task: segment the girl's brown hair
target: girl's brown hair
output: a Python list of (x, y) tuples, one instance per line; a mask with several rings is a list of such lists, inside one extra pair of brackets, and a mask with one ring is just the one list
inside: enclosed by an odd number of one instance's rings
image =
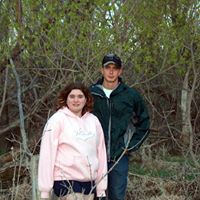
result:
[(75, 82), (77, 83), (72, 83), (68, 84), (62, 89), (58, 95), (57, 100), (56, 106), (56, 110), (57, 110), (63, 107), (67, 106), (66, 100), (67, 101), (68, 94), (74, 89), (78, 89), (82, 91), (86, 99), (86, 103), (82, 111), (82, 115), (83, 115), (87, 112), (91, 112), (93, 108), (93, 98), (88, 88), (82, 83)]

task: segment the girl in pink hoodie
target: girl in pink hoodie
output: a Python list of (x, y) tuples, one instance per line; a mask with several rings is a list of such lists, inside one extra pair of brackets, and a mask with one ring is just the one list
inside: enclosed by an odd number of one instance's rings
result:
[(51, 189), (59, 197), (64, 196), (65, 200), (78, 199), (93, 199), (95, 193), (97, 197), (104, 197), (107, 186), (107, 162), (103, 131), (99, 121), (90, 111), (92, 110), (93, 100), (88, 88), (79, 83), (73, 83), (66, 86), (60, 93), (58, 97), (57, 111), (47, 122), (44, 129), (41, 143), (39, 160), (38, 181), (39, 190), (41, 193), (41, 198), (49, 198)]

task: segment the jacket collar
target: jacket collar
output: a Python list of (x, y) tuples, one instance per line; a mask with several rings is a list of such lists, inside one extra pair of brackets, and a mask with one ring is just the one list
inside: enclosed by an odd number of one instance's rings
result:
[[(102, 78), (98, 80), (95, 84), (92, 85), (91, 90), (92, 93), (97, 93), (103, 96), (105, 96), (105, 93), (103, 91), (102, 86), (104, 78), (102, 76)], [(119, 82), (119, 85), (113, 90), (112, 95), (115, 95), (119, 93), (125, 89), (126, 87), (124, 83), (123, 82), (121, 77), (118, 78)]]

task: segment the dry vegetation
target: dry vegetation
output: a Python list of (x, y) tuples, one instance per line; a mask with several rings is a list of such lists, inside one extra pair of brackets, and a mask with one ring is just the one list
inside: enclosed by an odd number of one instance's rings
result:
[[(182, 155), (174, 156), (167, 153), (166, 149), (158, 150), (154, 158), (146, 155), (148, 154), (144, 154), (145, 144), (138, 152), (134, 153), (130, 157), (130, 165), (128, 183), (128, 187), (127, 191), (126, 200), (200, 200), (200, 178), (199, 169), (192, 160), (191, 157), (187, 157)], [(18, 168), (14, 167), (8, 173), (15, 176), (15, 180), (11, 177), (5, 177), (1, 176), (3, 173), (1, 169), (0, 172), (1, 181), (3, 178), (5, 182), (1, 182), (0, 196), (0, 200), (28, 200), (32, 199), (32, 186), (30, 180), (30, 173), (24, 167)], [(39, 200), (39, 196), (35, 199)]]
[(127, 195), (127, 200), (198, 200), (200, 196), (200, 106), (200, 58), (199, 1), (193, 0), (172, 0), (110, 1), (105, 0), (85, 1), (51, 1), (46, 0), (38, 1), (33, 0), (25, 1), (21, 0), (13, 1), (1, 0), (0, 7), (0, 98), (0, 200), (37, 200), (37, 162), (34, 158), (39, 152), (41, 134), (44, 125), (49, 116), (54, 112), (54, 104), (57, 93), (68, 81), (81, 81), (89, 85), (99, 77), (99, 68), (103, 55), (108, 52), (115, 52), (119, 54), (125, 64), (123, 78), (127, 84), (141, 92), (149, 108), (151, 119), (151, 133), (147, 141), (137, 153), (133, 153), (131, 162)]

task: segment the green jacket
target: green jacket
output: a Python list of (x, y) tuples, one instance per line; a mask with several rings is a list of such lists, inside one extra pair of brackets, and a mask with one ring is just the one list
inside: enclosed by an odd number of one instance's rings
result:
[(93, 113), (97, 116), (101, 123), (104, 132), (106, 145), (107, 149), (108, 161), (115, 161), (121, 155), (125, 148), (131, 151), (137, 150), (149, 134), (149, 117), (147, 109), (141, 96), (136, 90), (129, 87), (122, 82), (120, 77), (119, 79), (120, 83), (116, 89), (111, 92), (110, 98), (107, 98), (102, 88), (103, 78), (89, 88), (94, 98), (94, 106)]

